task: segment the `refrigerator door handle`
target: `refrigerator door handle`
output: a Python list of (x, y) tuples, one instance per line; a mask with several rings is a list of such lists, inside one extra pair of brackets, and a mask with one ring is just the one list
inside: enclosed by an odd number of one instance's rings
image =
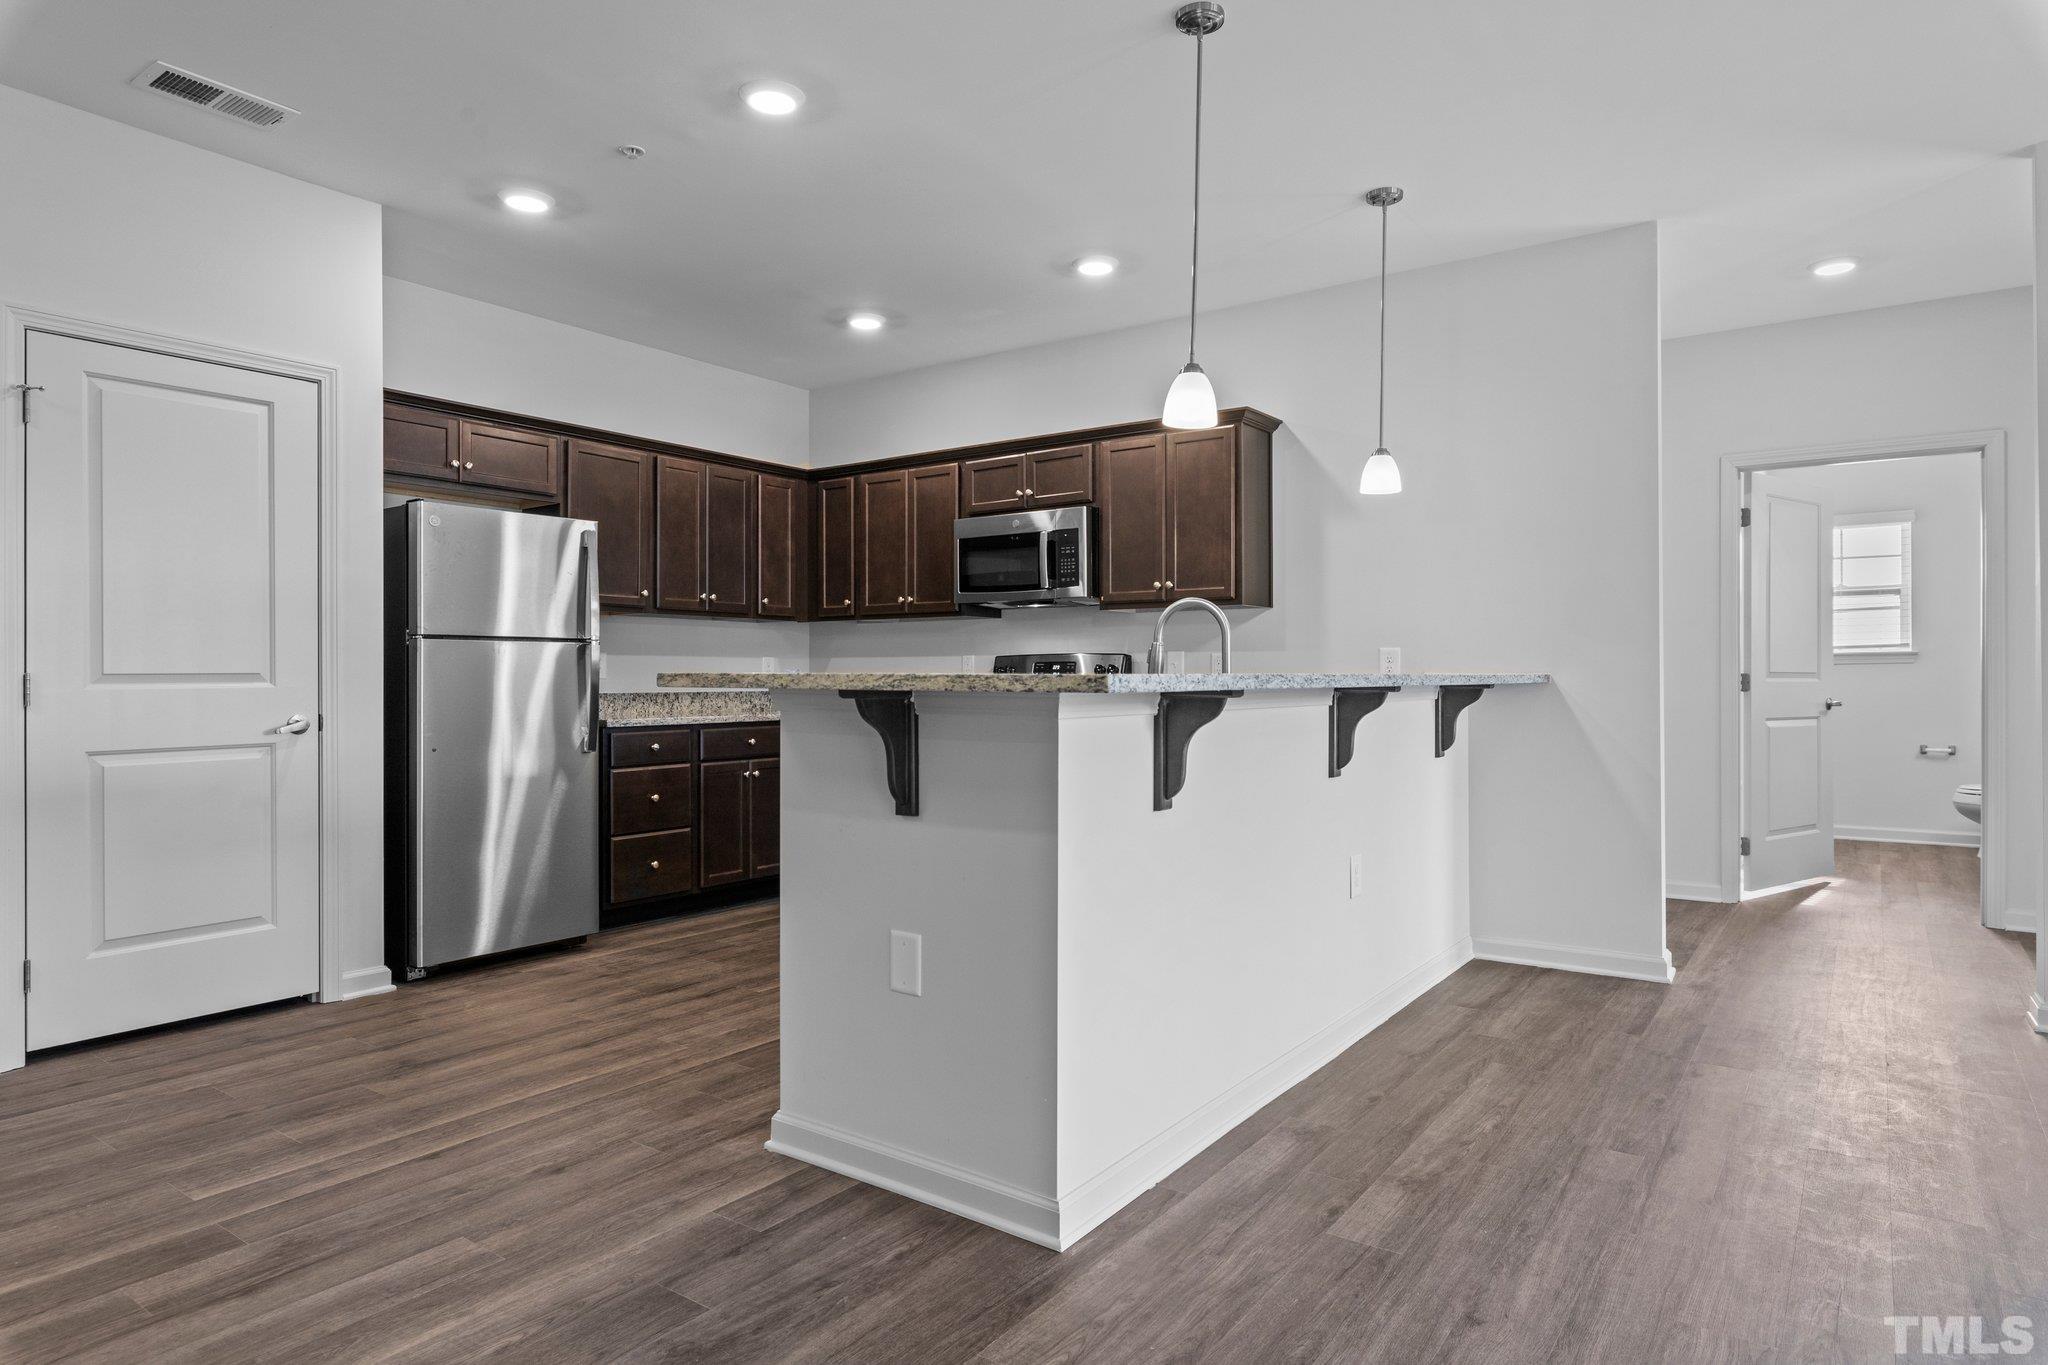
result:
[(598, 640), (593, 637), (580, 643), (584, 664), (584, 681), (586, 696), (586, 726), (581, 745), (583, 753), (597, 752), (601, 726), (600, 657)]
[(579, 567), (584, 593), (584, 624), (583, 641), (587, 708), (583, 752), (597, 752), (600, 726), (601, 660), (599, 641), (599, 591), (596, 555), (596, 527), (584, 529), (580, 536)]
[(582, 637), (593, 642), (598, 638), (600, 613), (598, 571), (596, 556), (596, 527), (591, 527), (581, 532), (579, 552), (579, 575), (583, 592), (583, 618)]

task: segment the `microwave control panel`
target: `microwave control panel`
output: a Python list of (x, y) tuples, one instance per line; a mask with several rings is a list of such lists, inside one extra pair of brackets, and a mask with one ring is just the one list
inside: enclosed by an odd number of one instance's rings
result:
[(1081, 530), (1077, 528), (1058, 529), (1047, 533), (1047, 557), (1049, 568), (1049, 588), (1065, 588), (1081, 586), (1083, 581), (1082, 569)]

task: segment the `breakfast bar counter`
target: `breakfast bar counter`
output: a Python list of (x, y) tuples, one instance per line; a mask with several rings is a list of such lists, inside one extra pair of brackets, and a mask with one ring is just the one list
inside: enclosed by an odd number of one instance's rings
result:
[(660, 674), (661, 687), (767, 690), (782, 719), (781, 1096), (768, 1147), (1062, 1250), (1471, 958), (1467, 754), (1485, 741), (1488, 691), (1544, 685), (1542, 673), (1296, 673), (1011, 675), (889, 672)]

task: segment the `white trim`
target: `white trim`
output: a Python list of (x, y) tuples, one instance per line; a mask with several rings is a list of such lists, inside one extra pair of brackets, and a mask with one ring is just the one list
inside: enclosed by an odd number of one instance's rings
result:
[(2019, 933), (2038, 934), (2040, 926), (2040, 916), (2034, 908), (2013, 906), (2005, 910), (2003, 927), (2005, 931)]
[[(341, 875), (344, 829), (338, 735), (340, 717), (345, 716), (335, 632), (342, 617), (341, 524), (343, 489), (339, 407), (342, 376), (332, 367), (8, 303), (0, 305), (0, 327), (5, 336), (7, 383), (24, 381), (26, 334), (34, 330), (310, 381), (318, 390), (319, 530), (319, 696), (323, 726), (320, 745), (319, 1000), (343, 1000)], [(0, 540), (12, 548), (0, 557), (0, 678), (24, 672), (23, 611), (26, 588), (20, 546), (24, 543), (25, 430), (16, 409), (8, 409), (0, 445)], [(26, 906), (22, 899), (25, 853), (25, 716), (17, 707), (15, 721), (0, 729), (0, 898), (0, 964), (20, 960), (25, 940)], [(26, 1055), (26, 998), (19, 993), (19, 975), (5, 971), (21, 1008), (0, 1012), (0, 1072), (24, 1065)]]
[(1719, 637), (1716, 720), (1719, 768), (1716, 836), (1722, 885), (1741, 888), (1742, 867), (1737, 841), (1741, 833), (1742, 696), (1738, 681), (1741, 668), (1741, 535), (1738, 522), (1748, 472), (1942, 454), (1975, 452), (1981, 456), (1981, 505), (1983, 550), (1981, 658), (1983, 781), (1986, 791), (1979, 893), (1984, 924), (1992, 928), (2006, 897), (2008, 836), (2005, 828), (2008, 718), (2007, 660), (2011, 643), (2007, 637), (2007, 496), (2006, 433), (2000, 428), (1877, 441), (1734, 453), (1721, 456), (1720, 479), (1721, 545)]
[(1058, 1202), (1063, 1251), (1284, 1092), (1316, 1072), (1405, 1007), (1473, 959), (1473, 941), (1465, 937), (1431, 957), (1345, 1015), (1062, 1196)]
[(765, 1148), (895, 1192), (1062, 1252), (1284, 1092), (1317, 1071), (1407, 1005), (1473, 959), (1472, 941), (1461, 938), (1310, 1038), (1242, 1080), (1057, 1200), (824, 1123), (777, 1112)]
[(1883, 649), (1879, 650), (1844, 651), (1840, 650), (1833, 651), (1833, 661), (1838, 664), (1912, 663), (1918, 661), (1919, 651), (1912, 649)]
[(1473, 939), (1474, 956), (1483, 960), (1669, 984), (1675, 977), (1675, 968), (1668, 948), (1657, 955), (1626, 954), (1579, 946), (1510, 939), (1482, 939)]
[(987, 1225), (1053, 1250), (1064, 1250), (1058, 1234), (1059, 1216), (1055, 1202), (1039, 1194), (816, 1120), (803, 1119), (778, 1110), (771, 1121), (771, 1135), (764, 1145), (768, 1151), (798, 1159)]
[(372, 967), (353, 969), (343, 973), (339, 999), (349, 1000), (392, 992), (395, 988), (389, 967), (385, 964)]
[(1698, 902), (1731, 903), (1735, 898), (1728, 896), (1723, 887), (1711, 883), (1677, 882), (1673, 881), (1666, 884), (1666, 898)]
[(2048, 999), (2037, 991), (2032, 997), (2029, 1019), (2036, 1031), (2048, 1036)]
[(1837, 840), (1849, 840), (1884, 843), (1968, 847), (1975, 848), (1981, 846), (1981, 834), (1976, 832), (1924, 829), (1850, 826), (1838, 824), (1835, 831)]

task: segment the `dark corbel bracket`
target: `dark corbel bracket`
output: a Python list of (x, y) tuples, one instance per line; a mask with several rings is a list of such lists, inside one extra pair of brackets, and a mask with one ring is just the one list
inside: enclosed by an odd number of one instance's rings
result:
[(1185, 785), (1187, 748), (1195, 732), (1219, 715), (1227, 699), (1242, 696), (1242, 691), (1170, 692), (1160, 694), (1154, 729), (1154, 811), (1171, 809), (1174, 798)]
[(1329, 778), (1339, 777), (1354, 754), (1356, 727), (1363, 718), (1379, 708), (1390, 694), (1402, 690), (1397, 686), (1334, 689), (1330, 709), (1329, 750)]
[(1435, 755), (1441, 759), (1452, 746), (1456, 737), (1456, 722), (1459, 715), (1479, 699), (1480, 695), (1489, 689), (1489, 685), (1446, 685), (1439, 688), (1436, 704)]
[(912, 694), (905, 691), (841, 690), (839, 696), (854, 702), (859, 716), (881, 736), (885, 747), (887, 784), (899, 816), (915, 817), (919, 815), (918, 717)]

